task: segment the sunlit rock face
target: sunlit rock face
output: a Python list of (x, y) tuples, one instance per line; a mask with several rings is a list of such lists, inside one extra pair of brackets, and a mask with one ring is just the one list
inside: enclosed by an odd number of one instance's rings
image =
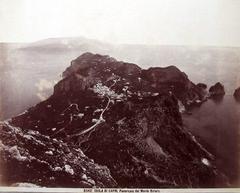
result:
[[(24, 177), (18, 172), (14, 174), (10, 172), (8, 177), (5, 181), (9, 183), (19, 183), (20, 178), (24, 178), (26, 182), (44, 186), (105, 187), (151, 188), (174, 187), (204, 187), (227, 186), (227, 180), (215, 165), (215, 157), (198, 142), (193, 135), (184, 128), (179, 110), (179, 103), (188, 106), (202, 99), (202, 88), (194, 84), (188, 79), (186, 74), (180, 71), (175, 67), (142, 69), (135, 64), (118, 61), (110, 57), (97, 54), (85, 53), (73, 61), (63, 74), (63, 79), (55, 85), (53, 95), (46, 100), (29, 109), (22, 114), (2, 124), (3, 130), (1, 138), (5, 153), (1, 155), (7, 168), (11, 166), (11, 158), (33, 157), (47, 163), (46, 168), (40, 171), (35, 166), (30, 164), (33, 177)], [(28, 162), (18, 160), (13, 167), (20, 167), (28, 171)], [(66, 181), (62, 181), (52, 168), (60, 171), (64, 175), (73, 176)], [(41, 146), (33, 146), (36, 140), (44, 144), (44, 149), (40, 151)], [(29, 137), (29, 142), (25, 141), (24, 135), (30, 133), (38, 133)], [(46, 180), (53, 176), (55, 180), (51, 183)], [(35, 147), (34, 151), (39, 152), (36, 156), (31, 147)], [(39, 178), (42, 183), (36, 183)], [(46, 171), (44, 175), (40, 173)]]

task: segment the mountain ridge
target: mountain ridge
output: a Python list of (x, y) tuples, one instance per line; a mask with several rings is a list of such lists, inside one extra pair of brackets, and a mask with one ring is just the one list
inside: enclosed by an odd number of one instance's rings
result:
[[(98, 173), (99, 178), (92, 183), (91, 173), (97, 172), (92, 166), (89, 171), (90, 178), (85, 178), (85, 183), (79, 182), (77, 174), (72, 177), (66, 186), (77, 186), (84, 187), (95, 186), (104, 187), (141, 188), (180, 187), (206, 187), (227, 186), (228, 182), (226, 178), (215, 165), (215, 157), (204, 148), (184, 127), (179, 109), (179, 100), (185, 105), (190, 105), (197, 101), (202, 99), (202, 89), (191, 82), (186, 75), (175, 67), (165, 68), (155, 68), (143, 70), (135, 64), (122, 62), (105, 55), (86, 53), (71, 62), (70, 66), (63, 72), (63, 78), (55, 85), (53, 95), (46, 100), (29, 109), (21, 115), (14, 117), (1, 125), (2, 129), (1, 138), (3, 148), (1, 154), (4, 161), (3, 165), (8, 169), (10, 160), (16, 158), (16, 148), (21, 150), (20, 154), (33, 156), (29, 145), (22, 147), (26, 142), (23, 134), (33, 130), (40, 135), (40, 141), (48, 140), (44, 142), (51, 147), (53, 140), (69, 149), (74, 152), (74, 148), (80, 148), (83, 153), (98, 164), (106, 166), (109, 170), (104, 175)], [(31, 179), (21, 176), (24, 182), (36, 182), (43, 186), (55, 186), (61, 183), (65, 185), (63, 180), (64, 176), (58, 178), (54, 178), (51, 184), (46, 181), (49, 177), (49, 168), (45, 168), (41, 171), (45, 173), (44, 180), (39, 180), (40, 176), (33, 174)], [(59, 146), (52, 151), (51, 159), (44, 153), (38, 157), (52, 166), (55, 157), (64, 153), (58, 151)], [(57, 164), (68, 164), (61, 169), (73, 173), (76, 169), (75, 163), (69, 162), (66, 157)], [(10, 172), (3, 175), (8, 183), (12, 176), (18, 176), (10, 183), (19, 183), (19, 169), (14, 175)], [(13, 128), (21, 128), (20, 140), (12, 140), (16, 134)], [(25, 160), (19, 159), (16, 163), (24, 168), (28, 167)], [(84, 158), (75, 157), (80, 163), (90, 163), (81, 161)], [(33, 135), (29, 137), (33, 143)], [(36, 150), (42, 146), (36, 146)], [(11, 153), (13, 148), (15, 153)], [(50, 174), (55, 176), (54, 172)]]
[[(56, 38), (57, 41), (53, 49), (49, 49), (45, 44), (39, 44), (41, 51), (34, 52), (31, 48), (32, 43), (27, 43), (26, 45), (10, 46), (5, 45), (1, 46), (2, 50), (3, 59), (0, 63), (1, 73), (1, 81), (3, 97), (1, 103), (2, 109), (1, 120), (15, 116), (31, 106), (45, 99), (51, 95), (53, 91), (53, 86), (47, 86), (43, 89), (39, 89), (38, 85), (44, 81), (48, 84), (54, 85), (55, 80), (59, 80), (59, 76), (68, 65), (71, 60), (86, 52), (98, 53), (104, 55), (110, 55), (119, 60), (137, 64), (141, 66), (141, 68), (146, 69), (152, 66), (166, 66), (173, 65), (185, 72), (194, 83), (202, 82), (208, 85), (214, 84), (217, 82), (223, 82), (226, 89), (226, 93), (233, 93), (236, 88), (232, 88), (236, 83), (238, 75), (239, 52), (237, 48), (215, 48), (179, 46), (153, 46), (142, 45), (144, 46), (134, 45), (136, 46), (99, 43), (93, 44), (86, 39), (86, 41), (76, 38), (70, 38), (75, 43), (70, 45), (71, 49), (68, 48), (69, 45), (60, 38)], [(213, 70), (208, 71), (210, 63)], [(23, 50), (22, 47), (26, 47), (30, 49)], [(43, 40), (47, 42), (48, 40)]]

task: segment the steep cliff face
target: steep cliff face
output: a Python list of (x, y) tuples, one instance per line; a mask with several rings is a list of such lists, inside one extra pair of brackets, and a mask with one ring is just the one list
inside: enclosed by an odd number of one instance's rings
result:
[[(4, 128), (19, 127), (24, 134), (32, 130), (48, 138), (47, 145), (57, 141), (60, 145), (56, 149), (61, 149), (60, 144), (65, 144), (69, 149), (70, 154), (81, 161), (76, 163), (66, 161), (69, 157), (64, 157), (56, 163), (66, 164), (73, 169), (89, 164), (89, 159), (82, 161), (82, 157), (78, 157), (78, 153), (75, 154), (76, 148), (82, 150), (85, 155), (97, 162), (86, 168), (85, 172), (79, 171), (75, 176), (86, 174), (88, 179), (93, 180), (97, 186), (106, 187), (116, 186), (115, 181), (119, 187), (204, 187), (225, 186), (227, 182), (225, 178), (215, 166), (215, 158), (197, 142), (195, 138), (184, 128), (179, 110), (179, 101), (186, 105), (193, 103), (197, 100), (201, 100), (202, 88), (193, 84), (184, 73), (180, 72), (176, 67), (160, 68), (151, 68), (147, 70), (143, 70), (134, 64), (119, 62), (108, 56), (102, 56), (97, 54), (85, 53), (72, 62), (70, 67), (63, 73), (63, 79), (54, 87), (54, 93), (50, 98), (7, 122)], [(67, 186), (84, 186), (78, 181), (70, 181)], [(103, 177), (98, 165), (97, 164), (108, 166)], [(10, 134), (7, 139), (1, 136), (4, 146), (8, 145), (5, 141), (12, 141)], [(23, 140), (19, 139), (15, 143), (26, 144)], [(92, 175), (95, 171), (99, 178), (95, 179)], [(19, 146), (28, 150), (31, 146)], [(38, 159), (46, 159), (41, 153)], [(46, 179), (50, 176), (46, 173)], [(53, 158), (58, 155), (53, 154)], [(49, 163), (52, 168), (53, 163)], [(61, 186), (65, 186), (64, 181)]]

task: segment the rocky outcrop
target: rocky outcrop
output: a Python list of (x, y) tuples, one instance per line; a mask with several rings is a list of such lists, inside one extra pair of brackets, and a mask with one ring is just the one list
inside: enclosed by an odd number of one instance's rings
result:
[(219, 82), (209, 88), (209, 93), (211, 98), (212, 97), (223, 96), (225, 93), (224, 86)]
[(44, 135), (33, 129), (24, 130), (18, 127), (14, 127), (7, 122), (2, 122), (0, 126), (1, 131), (0, 134), (0, 152), (1, 158), (0, 160), (1, 168), (0, 172), (1, 176), (1, 184), (10, 186), (17, 183), (30, 183), (42, 187), (95, 187), (115, 187), (117, 182), (111, 177), (109, 169), (105, 166), (100, 166), (86, 156), (79, 147), (72, 147), (61, 140), (48, 135)]
[[(141, 72), (141, 68), (134, 64), (128, 63), (120, 62), (113, 58), (109, 56), (105, 55), (96, 54), (88, 53), (88, 52), (83, 54), (71, 62), (71, 64), (63, 73), (63, 77), (67, 77), (75, 73), (76, 73), (80, 74), (84, 76), (88, 76), (92, 74), (95, 68), (101, 71), (99, 68), (102, 68), (108, 71), (108, 72), (112, 71), (114, 72), (118, 71), (118, 73), (124, 74), (128, 76), (131, 75), (138, 76)], [(89, 71), (87, 70), (92, 69)]]
[[(13, 144), (7, 144), (12, 140), (6, 140), (4, 137), (8, 131), (3, 133), (1, 139), (4, 146), (11, 147), (16, 144), (22, 151), (19, 155), (30, 155), (47, 162), (50, 167), (58, 166), (64, 170), (67, 163), (67, 170), (74, 171), (75, 176), (65, 183), (57, 180), (53, 183), (59, 183), (63, 186), (73, 186), (84, 187), (84, 183), (93, 185), (92, 180), (95, 182), (95, 186), (108, 187), (118, 186), (124, 188), (199, 187), (206, 187), (225, 186), (227, 181), (223, 174), (216, 168), (215, 159), (184, 127), (178, 105), (180, 100), (187, 105), (201, 99), (201, 89), (190, 81), (187, 76), (175, 67), (161, 68), (151, 68), (147, 70), (143, 70), (134, 64), (121, 62), (109, 57), (87, 53), (74, 60), (69, 68), (64, 72), (62, 80), (55, 86), (53, 95), (48, 99), (38, 104), (19, 116), (12, 118), (4, 128), (21, 128), (22, 133), (36, 132), (40, 136), (45, 136), (37, 140), (47, 144), (45, 150), (39, 150), (39, 155), (33, 154), (31, 148), (24, 140), (24, 135)], [(54, 174), (47, 169), (46, 175), (38, 178), (43, 181)], [(60, 145), (70, 149), (66, 152), (58, 153), (57, 149), (64, 150)], [(10, 178), (18, 175), (18, 179), (22, 178), (22, 173), (9, 174)], [(87, 179), (82, 183), (80, 178), (84, 173)], [(33, 164), (32, 168), (38, 175), (38, 170)], [(47, 158), (50, 150), (53, 160)], [(57, 148), (51, 144), (56, 141), (58, 142)], [(89, 158), (93, 159), (97, 164), (92, 163)], [(31, 140), (33, 144), (35, 140), (30, 136)], [(39, 146), (34, 150), (38, 152)], [(7, 160), (5, 164), (12, 163)], [(98, 164), (107, 166), (105, 167), (99, 166)], [(32, 183), (28, 178), (27, 182)], [(21, 164), (17, 161), (16, 165)], [(82, 166), (86, 169), (81, 170)], [(84, 160), (84, 154), (87, 156)], [(94, 172), (96, 177), (92, 176)]]
[(149, 82), (150, 86), (154, 88), (158, 91), (162, 91), (162, 90), (173, 93), (181, 100), (184, 105), (188, 105), (193, 102), (197, 99), (199, 98), (199, 96), (197, 92), (193, 91), (196, 89), (195, 85), (188, 79), (187, 75), (174, 66), (168, 66), (170, 67), (162, 68), (158, 67), (154, 68), (150, 68), (147, 70), (143, 70), (142, 73), (142, 78), (147, 81)]
[(240, 101), (240, 87), (235, 90), (233, 95), (237, 101)]

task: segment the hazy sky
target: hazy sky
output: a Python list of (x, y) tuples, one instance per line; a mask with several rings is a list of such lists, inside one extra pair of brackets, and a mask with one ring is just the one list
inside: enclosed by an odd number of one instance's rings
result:
[(240, 46), (240, 0), (84, 0), (0, 0), (0, 42), (25, 42), (34, 41), (46, 38), (55, 37), (84, 36), (84, 37), (119, 43), (158, 44), (189, 45), (205, 45), (228, 46)]

